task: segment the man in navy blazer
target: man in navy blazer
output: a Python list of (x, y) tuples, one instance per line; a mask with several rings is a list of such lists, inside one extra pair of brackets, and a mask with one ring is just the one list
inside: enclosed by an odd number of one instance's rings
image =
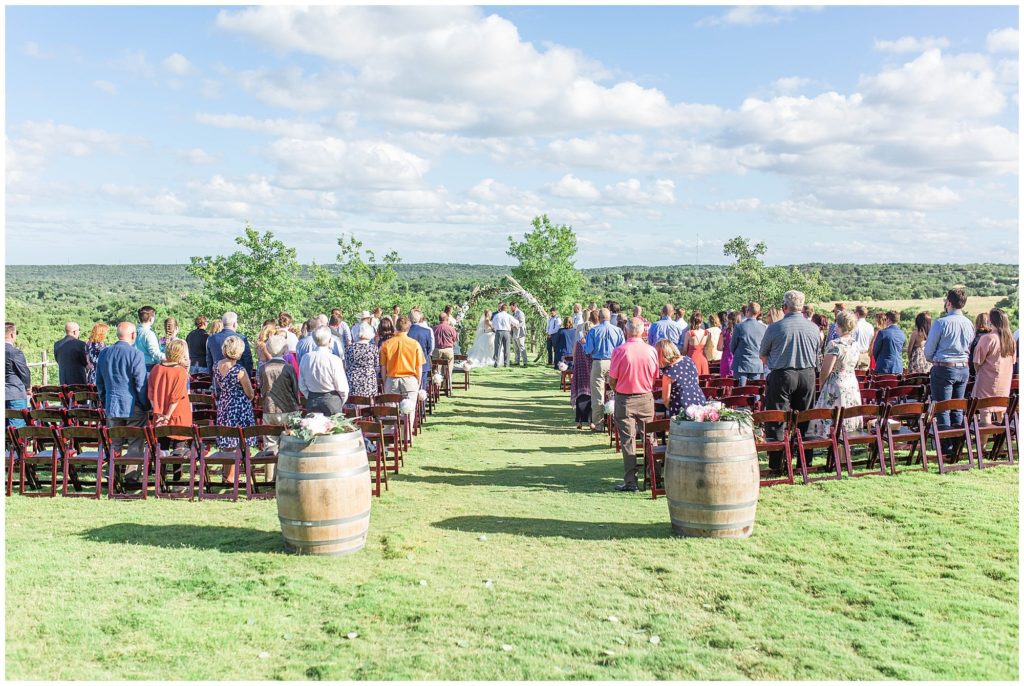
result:
[(876, 364), (876, 374), (903, 374), (903, 352), (907, 337), (898, 325), (900, 314), (894, 311), (888, 311), (886, 315), (887, 326), (879, 330), (876, 335), (872, 351)]
[(755, 302), (750, 302), (747, 308), (747, 318), (736, 326), (730, 342), (730, 348), (733, 354), (732, 366), (737, 386), (745, 386), (750, 381), (764, 378), (764, 367), (760, 357), (760, 348), (767, 326), (758, 319), (761, 312), (761, 306)]
[[(107, 415), (108, 427), (131, 426), (144, 427), (148, 421), (150, 408), (147, 396), (147, 378), (144, 355), (135, 345), (136, 327), (130, 322), (120, 322), (117, 328), (118, 341), (101, 352), (97, 361), (96, 385), (99, 396)], [(129, 445), (129, 451), (134, 453), (143, 451), (143, 439), (133, 439)], [(111, 446), (116, 452), (122, 448), (123, 441), (117, 439)]]
[(426, 362), (421, 375), (421, 389), (428, 389), (429, 375), (431, 367), (431, 358), (435, 345), (434, 335), (432, 329), (423, 322), (423, 315), (421, 311), (417, 309), (410, 310), (410, 319), (412, 323), (407, 335), (419, 343), (423, 351)]
[(233, 312), (225, 312), (222, 318), (224, 329), (217, 333), (209, 336), (207, 340), (207, 361), (213, 375), (216, 366), (224, 357), (222, 350), (223, 343), (231, 336), (235, 336), (241, 339), (244, 346), (243, 353), (240, 359), (240, 363), (251, 378), (253, 376), (254, 368), (250, 346), (246, 337), (236, 331), (237, 327), (237, 314)]
[(58, 365), (59, 377), (59, 384), (88, 384), (87, 374), (88, 362), (86, 343), (80, 340), (80, 326), (74, 322), (68, 322), (65, 327), (66, 336), (54, 343), (54, 358)]

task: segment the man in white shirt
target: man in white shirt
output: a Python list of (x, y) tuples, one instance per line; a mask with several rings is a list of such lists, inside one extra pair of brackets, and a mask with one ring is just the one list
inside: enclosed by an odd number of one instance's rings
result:
[(291, 330), (294, 320), (291, 314), (287, 312), (280, 312), (278, 319), (278, 325), (286, 331), (285, 337), (286, 341), (286, 352), (295, 352), (298, 341), (298, 337)]
[(512, 343), (515, 353), (515, 365), (520, 365), (525, 368), (527, 365), (527, 357), (525, 347), (525, 336), (526, 332), (525, 321), (525, 313), (518, 307), (516, 302), (510, 302), (510, 308), (511, 316), (516, 320), (518, 327), (512, 337)]
[(585, 321), (582, 309), (582, 305), (579, 303), (575, 303), (573, 306), (573, 325), (578, 328)]
[(857, 369), (868, 369), (870, 365), (870, 359), (869, 348), (874, 332), (874, 327), (868, 319), (868, 311), (865, 306), (859, 305), (854, 310), (857, 322), (852, 335), (853, 342), (861, 350), (860, 355), (857, 365)]
[(494, 367), (498, 367), (503, 359), (505, 368), (509, 366), (509, 354), (511, 334), (513, 330), (518, 328), (518, 324), (514, 318), (507, 312), (507, 304), (501, 303), (497, 312), (492, 317), (491, 323), (495, 333), (494, 348)]
[(344, 320), (341, 308), (332, 308), (329, 325), (332, 330), (342, 341), (342, 350), (345, 350), (352, 345), (354, 341), (351, 336), (351, 330), (349, 326)]
[(550, 310), (550, 315), (546, 327), (546, 331), (547, 339), (546, 344), (548, 363), (549, 366), (553, 365), (554, 349), (554, 335), (559, 331), (561, 324), (556, 308), (552, 307)]
[(316, 328), (312, 336), (316, 349), (304, 355), (300, 363), (299, 390), (306, 399), (306, 412), (318, 412), (328, 416), (340, 413), (349, 393), (349, 387), (343, 363), (340, 357), (330, 351), (335, 337), (327, 326)]

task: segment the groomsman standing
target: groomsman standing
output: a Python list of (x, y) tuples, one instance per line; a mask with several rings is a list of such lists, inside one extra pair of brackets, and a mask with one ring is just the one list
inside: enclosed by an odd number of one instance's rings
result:
[(547, 342), (546, 340), (547, 356), (547, 362), (550, 367), (553, 364), (554, 350), (554, 336), (559, 330), (561, 326), (561, 321), (556, 310), (553, 306), (550, 310), (550, 316), (547, 322), (546, 328)]
[(525, 347), (525, 337), (526, 333), (525, 320), (525, 313), (518, 307), (516, 302), (511, 302), (510, 305), (511, 316), (516, 320), (518, 327), (513, 335), (512, 342), (515, 352), (515, 364), (520, 365), (525, 368), (527, 365), (527, 357)]
[(507, 311), (507, 304), (501, 303), (499, 307), (499, 311), (493, 316), (491, 322), (495, 333), (494, 346), (494, 367), (498, 367), (503, 359), (505, 368), (509, 366), (510, 333), (519, 326), (516, 321)]

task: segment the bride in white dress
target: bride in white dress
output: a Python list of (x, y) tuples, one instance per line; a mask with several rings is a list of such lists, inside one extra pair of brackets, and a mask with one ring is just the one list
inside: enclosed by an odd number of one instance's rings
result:
[(473, 344), (467, 356), (468, 360), (475, 366), (488, 366), (493, 365), (494, 342), (495, 336), (491, 323), (491, 312), (486, 309), (481, 318), (476, 330)]

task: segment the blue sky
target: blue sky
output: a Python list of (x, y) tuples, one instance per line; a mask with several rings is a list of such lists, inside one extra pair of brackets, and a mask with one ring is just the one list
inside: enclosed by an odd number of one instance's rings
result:
[(246, 219), (297, 246), (301, 260), (332, 260), (338, 235), (351, 232), (375, 251), (398, 250), (405, 261), (505, 263), (506, 235), (523, 233), (537, 213), (574, 226), (580, 239), (580, 266), (693, 263), (699, 239), (701, 263), (726, 262), (720, 246), (736, 234), (768, 242), (770, 262), (1016, 262), (1018, 243), (1018, 11), (1016, 7), (467, 7), (334, 7), (8, 7), (6, 11), (6, 263), (187, 262), (189, 255), (229, 252)]

